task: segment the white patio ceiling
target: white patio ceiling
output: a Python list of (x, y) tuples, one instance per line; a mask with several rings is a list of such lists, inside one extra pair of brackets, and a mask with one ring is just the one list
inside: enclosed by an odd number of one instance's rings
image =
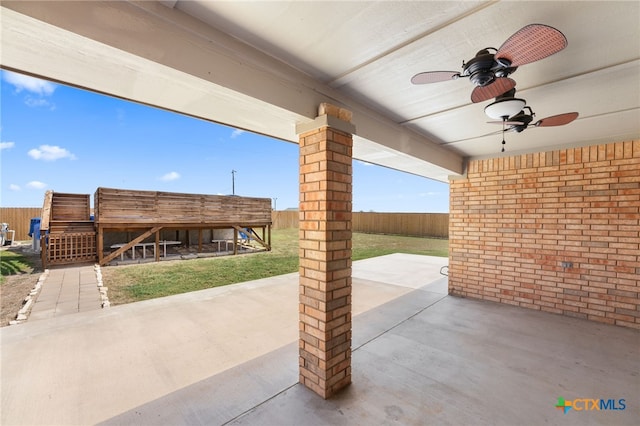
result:
[(419, 86), (412, 85), (409, 78), (420, 71), (456, 70), (484, 47), (499, 47), (511, 34), (529, 23), (548, 24), (562, 31), (568, 39), (568, 48), (548, 58), (521, 67), (511, 76), (517, 83), (517, 92), (536, 113), (536, 119), (577, 110), (581, 117), (565, 127), (531, 128), (519, 134), (507, 133), (507, 155), (640, 138), (640, 2), (537, 2), (434, 2), (430, 1), (408, 2), (302, 2), (181, 1), (143, 2), (26, 2), (2, 1), (1, 67), (19, 71), (287, 140), (296, 143), (295, 125), (315, 119), (318, 103), (328, 102), (351, 109), (356, 130), (354, 158), (443, 181), (464, 171), (464, 158), (500, 157), (501, 136), (482, 111), (490, 101), (474, 104), (470, 101), (471, 83), (466, 79)]

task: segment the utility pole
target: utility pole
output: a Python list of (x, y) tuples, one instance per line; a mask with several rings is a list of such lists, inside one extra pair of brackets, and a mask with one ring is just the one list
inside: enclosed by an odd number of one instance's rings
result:
[(277, 198), (273, 198), (274, 202), (274, 207), (273, 209), (274, 211), (277, 210)]
[(231, 171), (232, 177), (232, 195), (235, 195), (235, 175), (236, 171), (234, 170)]

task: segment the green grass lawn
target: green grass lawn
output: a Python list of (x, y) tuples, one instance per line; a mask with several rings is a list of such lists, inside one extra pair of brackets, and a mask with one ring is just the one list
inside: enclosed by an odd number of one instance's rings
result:
[(0, 284), (4, 283), (6, 279), (6, 276), (26, 273), (30, 273), (33, 268), (31, 262), (23, 255), (14, 251), (8, 250), (2, 250), (0, 253)]
[[(180, 260), (145, 264), (102, 268), (104, 282), (108, 289), (109, 299), (112, 304), (121, 304), (231, 284), (290, 273), (298, 271), (298, 229), (286, 229), (272, 231), (272, 251), (245, 255), (196, 259), (185, 261)], [(352, 256), (354, 261), (394, 253), (405, 253), (448, 257), (448, 240), (397, 236), (365, 234), (354, 233)]]

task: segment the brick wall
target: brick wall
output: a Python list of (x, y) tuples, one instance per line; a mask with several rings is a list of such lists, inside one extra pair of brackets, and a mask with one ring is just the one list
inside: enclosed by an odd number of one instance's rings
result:
[(640, 328), (640, 140), (493, 159), (470, 161), (466, 178), (450, 181), (450, 241), (449, 292), (454, 295), (483, 299), (617, 325)]
[(326, 399), (351, 382), (351, 278), (352, 140), (352, 135), (326, 127), (300, 135), (300, 209), (299, 213), (300, 301), (299, 307), (300, 325), (299, 354), (300, 382)]

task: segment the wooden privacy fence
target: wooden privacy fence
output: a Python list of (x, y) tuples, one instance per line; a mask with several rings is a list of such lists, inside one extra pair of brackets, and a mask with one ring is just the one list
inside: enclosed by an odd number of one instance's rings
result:
[[(354, 212), (352, 215), (352, 228), (354, 232), (397, 235), (448, 238), (448, 231), (449, 215), (446, 213), (385, 213), (363, 212)], [(298, 219), (299, 215), (298, 211), (275, 211), (272, 213), (273, 221), (273, 228), (277, 229), (294, 228), (298, 227)]]
[(38, 207), (28, 207), (24, 208), (20, 207), (0, 207), (0, 223), (9, 223), (9, 229), (15, 230), (15, 240), (18, 241), (30, 240), (29, 234), (30, 223), (32, 218), (40, 218), (42, 213), (42, 208)]
[(298, 228), (299, 224), (299, 212), (291, 210), (279, 211), (274, 210), (272, 213), (272, 217), (273, 229), (281, 229)]
[(382, 213), (361, 212), (357, 213), (353, 213), (352, 222), (352, 227), (354, 232), (415, 236), (444, 238), (448, 238), (448, 229), (449, 215), (440, 213)]

